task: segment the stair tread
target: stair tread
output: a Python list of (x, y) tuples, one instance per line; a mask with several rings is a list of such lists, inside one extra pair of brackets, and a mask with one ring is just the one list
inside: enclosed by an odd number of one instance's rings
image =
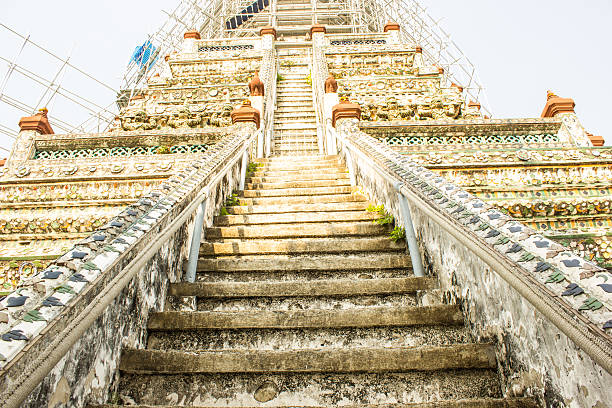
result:
[(271, 255), (217, 256), (213, 258), (199, 258), (197, 267), (198, 271), (235, 271), (268, 272), (278, 270), (299, 270), (303, 271), (312, 270), (370, 270), (407, 268), (411, 266), (410, 257), (404, 254), (388, 253), (374, 254), (369, 252), (367, 255), (355, 254), (345, 254), (339, 255), (335, 254), (291, 255), (281, 255), (277, 254)]
[[(534, 398), (524, 397), (516, 398), (484, 398), (472, 399), (450, 400), (439, 400), (430, 402), (414, 403), (393, 403), (380, 405), (376, 404), (343, 405), (343, 408), (535, 408), (539, 406)], [(103, 405), (89, 405), (90, 408), (181, 408), (184, 406), (174, 405), (121, 405), (105, 404)], [(298, 404), (296, 405), (266, 405), (271, 408), (325, 408), (329, 406), (325, 405), (308, 405)], [(211, 406), (194, 406), (191, 408), (214, 408)], [(244, 406), (240, 408), (257, 408), (254, 404), (253, 406)], [(217, 408), (230, 408), (222, 406), (214, 406)]]
[(119, 370), (132, 373), (239, 373), (318, 372), (367, 372), (428, 371), (445, 369), (480, 368), (495, 368), (494, 350), (490, 344), (469, 343), (444, 346), (405, 348), (379, 348), (303, 350), (282, 351), (252, 350), (186, 352), (173, 350), (166, 351), (141, 349), (126, 349), (122, 354)]
[(244, 282), (216, 282), (174, 283), (170, 285), (169, 293), (175, 296), (223, 297), (286, 297), (309, 296), (351, 295), (362, 294), (372, 295), (377, 294), (406, 293), (435, 288), (437, 284), (436, 279), (423, 277), (406, 277), (401, 278), (364, 279), (357, 281), (353, 279), (324, 279), (313, 281), (266, 281)]
[(148, 326), (150, 330), (182, 330), (205, 329), (279, 329), (302, 328), (349, 328), (434, 325), (444, 324), (451, 325), (463, 325), (463, 316), (457, 305), (432, 305), (434, 306), (372, 307), (366, 307), (336, 310), (318, 309), (296, 310), (279, 310), (275, 311), (265, 310), (218, 311), (197, 311), (193, 312), (175, 311), (156, 312), (151, 315)]

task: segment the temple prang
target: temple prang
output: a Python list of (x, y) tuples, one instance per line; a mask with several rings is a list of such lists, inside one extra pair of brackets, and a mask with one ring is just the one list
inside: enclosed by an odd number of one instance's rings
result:
[(573, 99), (542, 90), (543, 111), (526, 118), (493, 118), (478, 85), (458, 74), (458, 65), (423, 36), (416, 40), (407, 0), (351, 2), (265, 0), (243, 3), (214, 0), (197, 21), (183, 22), (172, 47), (151, 41), (159, 57), (142, 71), (143, 85), (118, 92), (119, 112), (106, 130), (98, 133), (58, 133), (53, 108), (22, 118), (11, 153), (0, 167), (0, 406), (13, 407), (338, 406), (365, 407), (606, 407), (612, 397), (612, 149), (582, 125)]

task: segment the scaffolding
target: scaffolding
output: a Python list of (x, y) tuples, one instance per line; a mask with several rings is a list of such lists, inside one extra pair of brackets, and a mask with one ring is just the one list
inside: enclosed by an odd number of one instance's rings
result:
[[(16, 138), (18, 133), (15, 121), (15, 115), (28, 116), (35, 114), (41, 108), (50, 108), (49, 120), (54, 130), (69, 133), (83, 133), (104, 131), (117, 114), (114, 97), (117, 93), (116, 89), (91, 75), (73, 64), (70, 60), (70, 56), (64, 57), (58, 55), (36, 42), (29, 36), (23, 35), (5, 24), (0, 23), (0, 33), (2, 37), (4, 50), (13, 44), (15, 53), (11, 56), (0, 55), (0, 64), (5, 64), (6, 71), (0, 83), (0, 133), (10, 140)], [(76, 84), (90, 88), (95, 88), (96, 98), (84, 96), (83, 89), (75, 90)], [(1, 155), (10, 152), (5, 142), (4, 146), (0, 145)], [(109, 104), (103, 105), (95, 101), (102, 95)], [(64, 82), (72, 82), (67, 87)]]
[[(257, 29), (263, 25), (278, 26), (281, 21), (287, 24), (289, 16), (293, 16), (295, 22), (307, 20), (312, 24), (323, 23), (334, 25), (347, 25), (352, 33), (381, 32), (388, 21), (395, 21), (401, 25), (401, 33), (403, 42), (420, 46), (427, 62), (444, 68), (444, 80), (446, 87), (454, 83), (464, 88), (466, 99), (479, 102), (485, 115), (492, 116), (492, 111), (474, 65), (445, 31), (417, 0), (329, 0), (325, 1), (309, 0), (296, 1), (270, 0), (269, 6), (245, 24), (239, 29), (227, 29), (225, 23), (229, 19), (238, 14), (252, 3), (252, 0), (181, 0), (173, 12), (168, 13), (168, 19), (157, 32), (148, 38), (158, 49), (161, 55), (166, 55), (178, 50), (185, 30), (199, 29), (203, 39), (212, 39), (258, 35)], [(160, 67), (154, 67), (145, 72), (133, 62), (127, 69), (122, 88), (131, 93), (145, 85), (145, 79), (159, 72)], [(279, 3), (303, 4), (310, 3), (310, 11), (297, 15), (278, 8)], [(339, 12), (329, 13), (329, 5), (337, 5)]]
[[(381, 32), (388, 21), (400, 23), (403, 42), (420, 46), (427, 62), (444, 68), (445, 86), (455, 83), (463, 87), (466, 99), (481, 103), (484, 114), (492, 116), (486, 95), (478, 77), (476, 68), (451, 38), (417, 0), (261, 0), (259, 5), (254, 5), (254, 0), (179, 0), (177, 5), (171, 12), (165, 12), (167, 19), (156, 32), (147, 36), (142, 46), (138, 47), (123, 76), (119, 90), (106, 84), (72, 64), (69, 57), (61, 57), (0, 22), (0, 32), (8, 33), (22, 43), (14, 57), (0, 56), (0, 63), (6, 63), (7, 71), (0, 85), (0, 102), (27, 115), (32, 115), (39, 109), (54, 104), (67, 106), (71, 111), (69, 116), (55, 106), (50, 111), (49, 121), (56, 130), (68, 133), (104, 132), (114, 119), (118, 110), (134, 94), (146, 86), (147, 80), (164, 69), (159, 60), (180, 49), (185, 31), (199, 30), (203, 39), (217, 39), (256, 36), (263, 25), (270, 25), (287, 30), (293, 25), (306, 26), (318, 24), (344, 29), (348, 33)], [(87, 81), (109, 93), (106, 104), (101, 105), (62, 84), (68, 72), (78, 74)], [(20, 63), (20, 58), (28, 47), (51, 58), (56, 64), (56, 72), (43, 74)], [(40, 94), (28, 98), (11, 96), (10, 85), (18, 76), (41, 88)], [(0, 123), (0, 133), (14, 139), (18, 135), (14, 123)], [(74, 122), (74, 111), (75, 107), (83, 112), (82, 120)], [(230, 19), (238, 17), (240, 24), (229, 24)], [(0, 150), (9, 150), (1, 145)]]

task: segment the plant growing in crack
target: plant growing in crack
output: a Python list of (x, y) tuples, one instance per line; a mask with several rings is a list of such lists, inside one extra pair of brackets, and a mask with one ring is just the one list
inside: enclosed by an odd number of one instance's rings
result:
[(393, 227), (395, 228), (389, 233), (389, 238), (395, 242), (397, 242), (405, 238), (405, 229), (398, 226)]
[(366, 211), (378, 213), (381, 217), (373, 221), (375, 223), (380, 225), (384, 225), (393, 224), (395, 220), (394, 219), (393, 215), (389, 214), (385, 209), (383, 205), (378, 206), (370, 205), (366, 208)]

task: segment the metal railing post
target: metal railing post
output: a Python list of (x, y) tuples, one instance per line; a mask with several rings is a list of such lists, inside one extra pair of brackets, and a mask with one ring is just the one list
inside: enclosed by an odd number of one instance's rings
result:
[(345, 152), (347, 164), (347, 166), (349, 173), (350, 182), (352, 187), (356, 187), (356, 178), (354, 172), (353, 161), (351, 155), (351, 154), (348, 148), (344, 148)]
[(423, 265), (412, 220), (408, 202), (406, 198), (401, 191), (403, 184), (398, 182), (395, 186), (397, 193), (401, 217), (404, 225), (405, 236), (411, 258), (414, 276), (421, 277), (425, 276)]
[(192, 284), (195, 280), (197, 265), (202, 235), (204, 234), (203, 229), (203, 223), (205, 216), (207, 199), (204, 199), (197, 211), (196, 214), (192, 235), (188, 260), (186, 276), (186, 281)]
[(248, 152), (246, 149), (243, 154), (241, 166), (241, 171), (239, 185), (239, 189), (240, 191), (244, 190), (245, 186), (246, 172), (246, 168), (248, 164)]

